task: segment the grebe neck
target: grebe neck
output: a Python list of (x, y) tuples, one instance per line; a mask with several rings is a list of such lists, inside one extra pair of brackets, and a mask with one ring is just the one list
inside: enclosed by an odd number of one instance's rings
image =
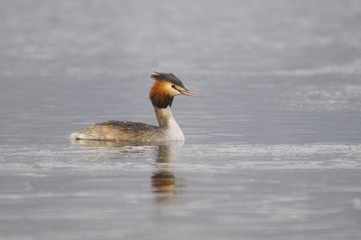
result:
[(172, 114), (170, 107), (169, 106), (165, 108), (162, 108), (154, 107), (155, 112), (159, 125), (159, 127), (163, 127), (167, 128), (175, 124), (176, 125), (178, 125), (175, 120)]
[(177, 123), (174, 118), (172, 114), (170, 106), (168, 106), (165, 108), (159, 108), (155, 106), (154, 105), (155, 112), (159, 125), (159, 127), (165, 130), (170, 140), (184, 140), (184, 136), (182, 131)]

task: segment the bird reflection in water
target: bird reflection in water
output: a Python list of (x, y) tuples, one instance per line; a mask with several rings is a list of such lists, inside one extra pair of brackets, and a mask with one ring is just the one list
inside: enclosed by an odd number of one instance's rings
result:
[(172, 200), (179, 192), (183, 185), (178, 183), (178, 179), (175, 176), (173, 172), (174, 171), (174, 167), (173, 163), (180, 148), (183, 144), (183, 141), (179, 142), (174, 142), (163, 145), (159, 145), (158, 154), (155, 161), (155, 170), (153, 175), (151, 179), (153, 191), (157, 203), (166, 203)]
[[(175, 199), (180, 190), (184, 185), (178, 183), (179, 179), (176, 178), (173, 172), (174, 170), (174, 163), (177, 153), (183, 145), (185, 141), (182, 140), (178, 141), (173, 141), (162, 143), (149, 144), (149, 146), (153, 146), (157, 148), (156, 155), (155, 154), (154, 172), (151, 178), (152, 191), (154, 194), (156, 202), (160, 204), (168, 203)], [(85, 146), (90, 147), (117, 147), (119, 148), (133, 146), (144, 146), (144, 144), (138, 144), (126, 142), (108, 141), (79, 140), (78, 140), (76, 141), (72, 141), (73, 144)]]

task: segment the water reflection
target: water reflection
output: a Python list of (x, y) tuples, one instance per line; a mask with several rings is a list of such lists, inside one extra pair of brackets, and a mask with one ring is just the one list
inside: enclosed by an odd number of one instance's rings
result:
[[(138, 143), (121, 142), (111, 141), (78, 140), (71, 140), (72, 144), (84, 146), (89, 147), (104, 147), (119, 148), (125, 151), (130, 154), (134, 153), (132, 149), (127, 147), (154, 147), (153, 150), (155, 149), (154, 162), (154, 167), (153, 174), (151, 177), (151, 181), (152, 193), (154, 194), (156, 202), (160, 204), (165, 203), (169, 203), (179, 192), (183, 185), (178, 183), (178, 181), (174, 174), (174, 164), (178, 152), (183, 145), (185, 141), (174, 141), (163, 143), (155, 143), (153, 142), (146, 145)], [(142, 148), (138, 150), (145, 151), (143, 153), (144, 157), (149, 149), (150, 148)], [(122, 151), (120, 156), (116, 157), (124, 157), (124, 151)], [(114, 157), (114, 153), (112, 153), (112, 160)], [(139, 151), (135, 152), (139, 155)]]
[(155, 161), (155, 167), (154, 174), (151, 178), (152, 185), (155, 196), (156, 202), (161, 204), (166, 203), (172, 200), (178, 194), (180, 189), (183, 185), (178, 183), (178, 181), (174, 174), (174, 166), (172, 164), (176, 157), (177, 153), (183, 144), (183, 142), (179, 142), (175, 143), (163, 145), (159, 145), (158, 154)]

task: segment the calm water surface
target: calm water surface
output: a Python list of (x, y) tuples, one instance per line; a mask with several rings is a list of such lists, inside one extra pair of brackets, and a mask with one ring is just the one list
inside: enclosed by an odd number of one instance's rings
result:
[[(0, 28), (0, 239), (267, 239), (359, 239), (361, 232), (361, 34), (359, 28), (361, 17), (360, 1), (312, 1), (203, 1), (36, 1), (2, 1)], [(174, 102), (173, 112), (186, 137), (186, 141), (163, 145), (127, 146), (107, 143), (71, 142), (68, 138), (70, 133), (91, 123), (113, 119), (157, 123), (147, 96), (153, 71), (173, 72), (191, 89), (202, 93), (200, 98), (177, 97)]]

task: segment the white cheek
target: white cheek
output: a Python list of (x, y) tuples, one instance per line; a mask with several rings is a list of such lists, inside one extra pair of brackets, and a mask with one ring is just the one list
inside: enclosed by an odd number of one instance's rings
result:
[(168, 90), (171, 96), (181, 95), (180, 94), (180, 92), (176, 90), (170, 86), (169, 85), (169, 89)]

